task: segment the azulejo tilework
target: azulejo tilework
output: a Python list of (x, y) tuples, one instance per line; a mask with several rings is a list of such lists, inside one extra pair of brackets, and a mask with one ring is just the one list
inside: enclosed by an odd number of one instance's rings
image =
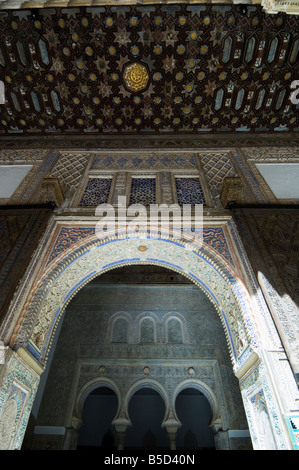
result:
[(197, 169), (196, 158), (193, 153), (185, 153), (183, 154), (174, 152), (170, 153), (162, 153), (158, 152), (150, 153), (145, 152), (139, 153), (134, 152), (135, 157), (132, 158), (124, 153), (113, 152), (108, 154), (99, 154), (95, 156), (92, 165), (91, 169), (115, 169), (124, 170), (155, 169)]
[(176, 178), (176, 185), (178, 201), (179, 204), (204, 204), (205, 200), (202, 188), (198, 177), (183, 177), (181, 178)]
[(146, 206), (151, 204), (155, 204), (156, 200), (156, 179), (151, 177), (132, 177), (131, 189), (130, 200), (130, 204), (142, 204)]
[(111, 186), (111, 178), (89, 178), (88, 182), (81, 200), (80, 202), (80, 206), (97, 206), (101, 204), (107, 203)]
[(53, 260), (67, 249), (82, 239), (95, 234), (95, 227), (62, 227), (60, 230), (50, 254), (48, 259), (48, 263)]
[[(95, 235), (95, 227), (77, 227), (79, 226), (69, 227), (65, 226), (60, 228), (59, 232), (51, 250), (47, 263), (48, 264), (60, 255), (67, 249), (73, 246), (83, 239), (86, 239)], [(203, 232), (204, 242), (212, 247), (232, 265), (234, 265), (233, 258), (227, 243), (224, 232), (223, 227), (204, 227)]]
[(0, 450), (16, 449), (20, 449), (21, 447), (26, 427), (39, 383), (39, 377), (28, 365), (17, 356), (13, 356), (11, 352), (8, 354), (7, 361), (9, 368), (6, 374), (2, 375), (4, 382), (0, 392)]
[[(7, 102), (1, 113), (0, 136), (100, 135), (166, 135), (232, 132), (243, 133), (249, 131), (258, 133), (291, 132), (298, 127), (299, 110), (290, 100), (290, 85), (297, 78), (296, 71), (298, 64), (299, 40), (294, 32), (298, 30), (299, 16), (282, 14), (274, 15), (266, 14), (260, 5), (251, 5), (246, 16), (240, 15), (239, 5), (187, 4), (138, 5), (40, 9), (38, 20), (33, 21), (30, 10), (2, 11), (0, 22), (3, 40), (0, 49), (0, 64), (2, 68)], [(130, 64), (142, 64), (147, 70), (148, 82), (142, 81), (142, 88), (128, 89), (124, 77), (124, 72)], [(144, 81), (147, 74), (141, 74)]]

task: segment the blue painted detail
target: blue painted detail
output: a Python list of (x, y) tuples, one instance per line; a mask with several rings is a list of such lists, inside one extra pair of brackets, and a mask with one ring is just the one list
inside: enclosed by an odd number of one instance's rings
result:
[(141, 178), (133, 177), (132, 179), (130, 199), (130, 204), (142, 204), (146, 206), (152, 204), (156, 203), (156, 182), (155, 178)]
[(35, 109), (38, 112), (40, 112), (41, 108), (40, 107), (39, 101), (36, 93), (32, 91), (31, 94), (32, 101)]
[(110, 191), (112, 179), (110, 178), (90, 178), (87, 184), (83, 195), (80, 202), (80, 206), (97, 206), (101, 204), (107, 203)]
[[(25, 65), (26, 67), (27, 63), (27, 59), (23, 44), (21, 41), (18, 41), (17, 44), (17, 48), (20, 59), (24, 66)], [(5, 65), (4, 63), (3, 65)]]
[(48, 65), (49, 63), (49, 58), (48, 53), (45, 42), (41, 39), (38, 41), (39, 49), (41, 54), (42, 60), (45, 65)]
[(132, 262), (136, 261), (140, 261), (140, 258), (129, 258), (127, 259), (119, 260), (108, 264), (102, 267), (102, 271), (103, 270), (109, 267), (117, 265), (124, 263)]
[(229, 35), (225, 40), (223, 50), (222, 60), (225, 64), (226, 63), (229, 61), (231, 55), (232, 49), (232, 39)]
[(278, 44), (278, 40), (276, 36), (271, 42), (269, 53), (267, 59), (270, 64), (273, 60), (274, 60), (277, 49)]
[(30, 353), (33, 357), (39, 361), (41, 358), (40, 353), (35, 349), (31, 343), (28, 343), (26, 347), (26, 348)]
[(239, 90), (236, 101), (235, 108), (237, 110), (239, 110), (241, 107), (243, 102), (245, 91), (244, 93), (244, 89), (240, 89), (242, 90)]
[(161, 263), (172, 267), (178, 269), (183, 272), (183, 271), (182, 267), (171, 263), (163, 260), (152, 258), (148, 258), (145, 260), (155, 262), (162, 264)]
[(276, 104), (275, 109), (278, 110), (280, 109), (283, 103), (286, 93), (286, 89), (284, 88), (280, 91)]
[(256, 106), (257, 111), (259, 109), (260, 109), (263, 103), (265, 94), (265, 89), (261, 89), (263, 90), (260, 90), (257, 101)]
[(215, 109), (218, 110), (221, 108), (224, 94), (224, 92), (222, 88), (218, 90), (216, 95), (215, 104)]
[(253, 57), (254, 51), (254, 49), (256, 41), (254, 37), (251, 37), (248, 41), (246, 51), (245, 60), (247, 63), (251, 61)]
[(57, 93), (53, 90), (51, 92), (51, 97), (53, 105), (56, 111), (61, 111), (61, 108), (59, 100)]
[(11, 96), (15, 109), (20, 112), (21, 110), (19, 102), (17, 97), (15, 93), (13, 92), (11, 92)]
[(176, 184), (178, 203), (181, 204), (192, 204), (190, 205), (199, 204), (205, 204), (205, 200), (203, 191), (198, 177), (185, 177), (179, 177), (174, 180), (176, 180)]
[(64, 303), (76, 289), (85, 281), (92, 276), (97, 273), (97, 271), (93, 271), (79, 281), (69, 292), (65, 297), (64, 300)]

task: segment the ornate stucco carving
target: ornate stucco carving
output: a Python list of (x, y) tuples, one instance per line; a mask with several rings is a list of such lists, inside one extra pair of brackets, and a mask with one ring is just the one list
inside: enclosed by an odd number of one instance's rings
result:
[[(25, 316), (25, 320), (17, 334), (16, 344), (20, 345), (29, 340), (39, 359), (44, 361), (46, 352), (50, 346), (52, 336), (63, 308), (76, 292), (78, 288), (98, 274), (107, 270), (109, 266), (142, 262), (149, 263), (155, 263), (171, 267), (180, 266), (183, 274), (188, 276), (205, 291), (218, 310), (226, 332), (233, 362), (236, 368), (241, 355), (245, 361), (244, 350), (250, 355), (250, 349), (255, 347), (257, 338), (254, 332), (254, 326), (249, 320), (250, 314), (248, 300), (241, 292), (241, 284), (237, 288), (229, 273), (224, 274), (225, 267), (216, 266), (219, 262), (216, 257), (212, 262), (211, 253), (205, 249), (198, 255), (187, 252), (183, 244), (180, 248), (177, 244), (154, 240), (147, 240), (148, 250), (142, 253), (138, 249), (140, 244), (138, 240), (129, 239), (125, 241), (115, 240), (99, 245), (97, 239), (93, 238), (78, 250), (74, 250), (61, 262), (57, 261), (50, 275), (45, 277), (36, 292), (40, 300), (38, 303), (32, 302)], [(239, 300), (243, 298), (243, 304), (241, 309)], [(42, 290), (47, 294), (41, 295)]]
[(39, 374), (34, 371), (19, 355), (11, 350), (8, 350), (5, 359), (5, 363), (0, 372), (1, 385), (0, 392), (0, 449), (4, 450), (11, 449), (20, 449), (23, 439), (32, 406), (39, 382)]

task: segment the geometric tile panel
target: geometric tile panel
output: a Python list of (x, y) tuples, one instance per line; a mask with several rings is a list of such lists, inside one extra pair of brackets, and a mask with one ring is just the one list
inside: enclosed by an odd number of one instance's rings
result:
[(134, 154), (134, 157), (121, 153), (113, 153), (97, 155), (95, 157), (91, 169), (115, 169), (122, 170), (161, 169), (196, 169), (196, 159), (193, 153), (184, 154), (168, 153), (158, 153), (160, 152), (149, 153), (144, 151), (142, 153)]
[(136, 177), (132, 177), (131, 189), (130, 200), (130, 204), (143, 204), (145, 207), (151, 204), (155, 204), (156, 200), (156, 182), (155, 178)]
[(232, 177), (237, 175), (226, 153), (220, 154), (221, 153), (213, 154), (209, 153), (202, 156), (201, 159), (203, 166), (204, 171), (209, 184), (210, 188), (213, 189), (221, 190), (221, 186), (225, 177)]
[(95, 234), (95, 227), (62, 227), (58, 235), (53, 248), (52, 249), (48, 259), (47, 264), (54, 260), (59, 255), (79, 241), (87, 237)]
[[(66, 250), (81, 240), (95, 234), (95, 227), (62, 227), (59, 233), (49, 256), (48, 263), (50, 262), (60, 255)], [(222, 227), (203, 227), (203, 232), (204, 242), (211, 246), (223, 256), (232, 264), (233, 264), (232, 256), (231, 256), (224, 232)]]
[(176, 183), (177, 196), (178, 200), (178, 204), (192, 204), (190, 205), (199, 204), (204, 204), (205, 202), (204, 194), (198, 177), (180, 177), (175, 179)]
[(58, 178), (64, 195), (70, 189), (74, 190), (78, 185), (80, 181), (86, 166), (88, 159), (88, 155), (64, 154), (59, 155), (59, 159), (51, 173), (50, 176)]
[(79, 206), (97, 206), (101, 204), (107, 203), (111, 186), (112, 178), (89, 178), (88, 182), (83, 195), (80, 202)]

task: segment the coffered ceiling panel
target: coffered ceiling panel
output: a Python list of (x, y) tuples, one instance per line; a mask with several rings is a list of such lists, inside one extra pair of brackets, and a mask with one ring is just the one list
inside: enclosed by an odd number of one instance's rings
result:
[(271, 15), (265, 13), (260, 5), (248, 6), (247, 15), (242, 15), (238, 5), (173, 4), (169, 5), (112, 6), (69, 8), (53, 8), (34, 10), (9, 10), (0, 12), (0, 66), (5, 88), (6, 103), (1, 105), (0, 136), (99, 135), (145, 135), (264, 132), (269, 133), (294, 132), (298, 129), (299, 107), (290, 100), (292, 82), (298, 78), (299, 54), (299, 17), (285, 14)]

